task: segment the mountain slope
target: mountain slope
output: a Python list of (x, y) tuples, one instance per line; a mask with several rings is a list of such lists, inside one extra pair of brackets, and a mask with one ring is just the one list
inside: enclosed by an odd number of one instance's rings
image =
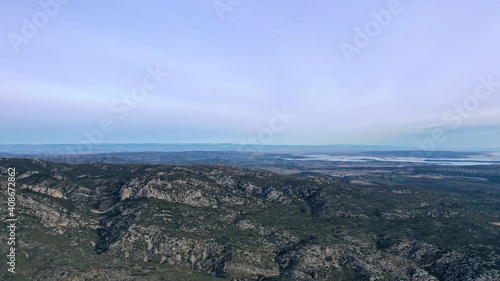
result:
[[(169, 166), (96, 164), (74, 165), (53, 163), (26, 159), (0, 159), (0, 169), (4, 175), (8, 167), (16, 167), (20, 218), (17, 278), (39, 280), (85, 280), (91, 278), (98, 280), (214, 280), (221, 278), (232, 280), (494, 280), (499, 277), (500, 257), (498, 227), (478, 221), (475, 229), (484, 237), (476, 238), (460, 233), (456, 241), (444, 242), (433, 237), (447, 235), (448, 227), (442, 227), (423, 235), (421, 229), (426, 226), (447, 223), (450, 227), (463, 225), (481, 214), (482, 209), (451, 212), (446, 206), (433, 205), (429, 208), (411, 207), (421, 194), (406, 200), (391, 194), (369, 192), (327, 177), (315, 178), (298, 178), (267, 172), (250, 171), (226, 166)], [(9, 280), (12, 276), (3, 271), (1, 278)], [(3, 191), (7, 182), (2, 180)]]

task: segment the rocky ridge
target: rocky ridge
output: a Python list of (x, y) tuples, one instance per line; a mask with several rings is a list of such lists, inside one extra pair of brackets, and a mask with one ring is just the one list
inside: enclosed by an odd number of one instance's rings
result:
[(500, 277), (498, 248), (491, 247), (490, 255), (472, 254), (423, 241), (408, 236), (402, 237), (372, 229), (369, 224), (409, 219), (415, 215), (388, 216), (393, 210), (378, 211), (379, 204), (347, 184), (331, 178), (301, 178), (224, 166), (164, 166), (99, 164), (77, 165), (60, 164), (24, 159), (0, 159), (0, 169), (3, 173), (7, 167), (15, 166), (18, 171), (18, 203), (23, 227), (20, 231), (21, 251), (25, 265), (20, 274), (38, 280), (84, 280), (89, 277), (98, 280), (210, 280), (214, 277), (233, 280), (495, 280)]

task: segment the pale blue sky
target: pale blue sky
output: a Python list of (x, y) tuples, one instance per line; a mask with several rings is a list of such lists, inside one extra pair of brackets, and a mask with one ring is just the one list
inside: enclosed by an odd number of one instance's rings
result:
[[(100, 120), (107, 118), (113, 122), (114, 131), (103, 134), (102, 142), (213, 143), (227, 142), (240, 143), (254, 137), (262, 144), (259, 134), (269, 128), (275, 112), (284, 108), (295, 117), (265, 140), (266, 144), (368, 144), (411, 145), (432, 137), (432, 130), (443, 127), (446, 141), (434, 141), (439, 149), (459, 147), (498, 147), (500, 142), (500, 86), (482, 99), (473, 96), (480, 84), (479, 77), (500, 82), (500, 1), (311, 1), (301, 0), (281, 1), (245, 0), (224, 12), (219, 11), (236, 0), (132, 1), (66, 1), (43, 22), (46, 13), (37, 1), (4, 0), (0, 4), (0, 34), (3, 38), (0, 47), (0, 131), (0, 143), (76, 143), (86, 139), (84, 131), (98, 129)], [(111, 107), (113, 102), (143, 83), (147, 67), (157, 67), (170, 74), (124, 117)], [(374, 24), (373, 10), (378, 13), (383, 10), (391, 15), (390, 20), (373, 33), (368, 43), (347, 59), (341, 47), (349, 44), (355, 47), (356, 27), (362, 30)], [(37, 31), (26, 34), (26, 20), (34, 25)], [(465, 102), (469, 109), (460, 115), (456, 108)]]

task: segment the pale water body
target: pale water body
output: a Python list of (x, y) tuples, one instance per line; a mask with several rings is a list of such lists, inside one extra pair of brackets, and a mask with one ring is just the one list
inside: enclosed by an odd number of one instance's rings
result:
[(367, 156), (333, 155), (315, 154), (299, 155), (307, 158), (295, 159), (287, 159), (290, 160), (300, 160), (304, 161), (311, 160), (316, 160), (338, 162), (371, 162), (369, 161), (388, 162), (413, 163), (419, 163), (443, 165), (453, 165), (457, 166), (476, 165), (496, 165), (500, 167), (500, 156), (499, 152), (494, 154), (480, 155), (468, 157), (452, 158), (430, 158), (408, 157), (384, 156)]

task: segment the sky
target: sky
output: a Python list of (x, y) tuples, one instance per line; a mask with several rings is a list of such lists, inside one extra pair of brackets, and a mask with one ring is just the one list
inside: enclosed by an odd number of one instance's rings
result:
[(500, 1), (420, 1), (402, 0), (366, 1), (294, 0), (284, 1), (246, 0), (201, 0), (97, 1), (55, 0), (25, 1), (5, 0), (0, 3), (0, 96), (0, 144), (103, 143), (236, 143), (321, 145), (325, 144), (398, 145), (423, 149), (500, 148), (500, 32)]

